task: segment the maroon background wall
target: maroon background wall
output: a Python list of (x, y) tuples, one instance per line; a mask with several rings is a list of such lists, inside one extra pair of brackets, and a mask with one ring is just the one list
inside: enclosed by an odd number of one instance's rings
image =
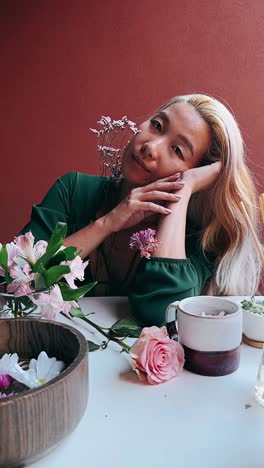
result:
[(207, 92), (228, 102), (236, 115), (244, 133), (252, 168), (259, 178), (259, 192), (264, 191), (263, 153), (264, 149), (264, 2), (260, 0), (137, 0), (66, 1), (45, 0), (1, 0), (0, 39), (0, 145), (1, 163), (0, 176), (1, 242), (9, 241), (26, 222), (29, 217), (32, 203), (37, 203), (59, 175), (71, 170), (98, 173), (95, 138), (88, 130), (103, 113), (117, 118), (127, 113), (131, 119), (141, 118), (173, 95), (196, 91)]

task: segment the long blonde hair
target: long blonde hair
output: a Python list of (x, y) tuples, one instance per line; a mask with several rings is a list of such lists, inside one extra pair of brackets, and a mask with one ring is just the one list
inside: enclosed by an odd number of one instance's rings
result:
[(191, 219), (202, 227), (202, 247), (205, 253), (210, 252), (215, 254), (215, 267), (212, 280), (207, 287), (207, 293), (218, 295), (252, 295), (256, 293), (260, 280), (261, 262), (246, 220), (241, 208), (240, 202), (243, 201), (252, 223), (257, 232), (258, 221), (255, 189), (252, 177), (245, 161), (245, 148), (240, 130), (232, 113), (219, 101), (209, 96), (202, 94), (191, 94), (173, 98), (158, 110), (163, 110), (173, 104), (181, 102), (186, 102), (193, 106), (208, 124), (211, 130), (212, 143), (204, 158), (204, 164), (212, 163), (218, 160), (222, 162), (222, 168), (221, 173), (215, 185), (208, 191), (195, 194), (191, 199), (188, 213)]

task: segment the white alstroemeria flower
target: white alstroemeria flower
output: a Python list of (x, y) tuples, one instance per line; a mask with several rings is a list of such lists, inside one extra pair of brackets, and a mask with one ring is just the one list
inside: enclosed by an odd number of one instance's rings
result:
[(64, 261), (60, 263), (63, 265), (68, 265), (70, 268), (70, 273), (65, 274), (64, 277), (66, 280), (68, 284), (72, 289), (76, 289), (77, 287), (74, 282), (75, 279), (78, 279), (82, 281), (84, 280), (84, 273), (85, 269), (88, 264), (89, 261), (87, 261), (83, 262), (80, 256), (78, 255), (71, 261)]
[(40, 385), (44, 384), (48, 382), (52, 379), (59, 375), (65, 367), (65, 363), (61, 361), (57, 361), (55, 357), (49, 358), (44, 350), (39, 355), (37, 359), (31, 359), (29, 365), (29, 369), (30, 370), (26, 371), (29, 377), (33, 382), (38, 381)]
[(11, 375), (10, 370), (17, 365), (18, 365), (18, 355), (15, 353), (11, 355), (12, 354), (9, 354), (5, 353), (0, 360), (0, 375), (6, 375), (4, 374)]
[(47, 244), (49, 244), (45, 241), (38, 241), (34, 246), (34, 241), (35, 239), (31, 231), (30, 231), (23, 235), (17, 236), (15, 239), (16, 244), (19, 250), (19, 255), (26, 259), (30, 264), (35, 264), (39, 257), (40, 257), (46, 252)]
[(23, 370), (18, 363), (18, 357), (17, 353), (12, 354), (5, 354), (0, 360), (0, 375), (8, 375), (17, 381), (25, 385), (30, 388), (35, 388), (49, 381), (53, 378), (60, 374), (61, 371), (65, 368), (65, 364), (61, 361), (57, 361), (55, 357), (51, 358), (47, 356), (46, 352), (42, 351), (39, 355), (37, 359), (31, 359), (28, 370)]
[(18, 357), (17, 353), (13, 353), (15, 354), (5, 354), (0, 360), (0, 374), (6, 374), (10, 376), (14, 379), (21, 383), (22, 383), (30, 388), (40, 385), (36, 379), (31, 381), (28, 376), (26, 372), (22, 369), (18, 363)]

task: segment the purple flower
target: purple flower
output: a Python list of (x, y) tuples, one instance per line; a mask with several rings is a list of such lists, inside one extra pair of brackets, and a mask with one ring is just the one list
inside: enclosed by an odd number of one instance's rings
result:
[(10, 394), (2, 393), (0, 391), (0, 399), (5, 398), (6, 398), (16, 395), (16, 393), (14, 392), (8, 393)]
[(155, 251), (156, 249), (157, 248), (161, 246), (161, 244), (156, 238), (155, 240), (156, 231), (150, 228), (146, 229), (148, 230), (144, 230), (134, 233), (130, 238), (129, 244), (130, 248), (135, 249), (139, 249), (141, 257), (145, 257), (150, 260), (151, 254), (151, 253)]
[(1, 374), (0, 377), (0, 388), (6, 388), (10, 386), (13, 382), (14, 380), (10, 375), (6, 374)]

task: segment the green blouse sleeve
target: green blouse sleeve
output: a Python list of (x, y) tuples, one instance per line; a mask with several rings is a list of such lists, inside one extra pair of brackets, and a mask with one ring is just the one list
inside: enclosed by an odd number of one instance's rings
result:
[(199, 256), (192, 256), (186, 259), (174, 259), (153, 257), (149, 260), (142, 260), (139, 265), (130, 289), (129, 298), (133, 314), (137, 320), (146, 325), (155, 325), (159, 326), (164, 325), (166, 309), (169, 303), (191, 296), (199, 295), (211, 273), (209, 266), (202, 254)]
[(57, 222), (62, 222), (67, 223), (68, 229), (67, 235), (70, 235), (88, 224), (95, 215), (101, 197), (104, 192), (103, 188), (104, 178), (75, 172), (70, 172), (57, 179), (57, 180), (47, 193), (41, 203), (33, 205), (30, 222), (21, 230), (20, 235), (31, 230), (36, 240), (49, 240)]

